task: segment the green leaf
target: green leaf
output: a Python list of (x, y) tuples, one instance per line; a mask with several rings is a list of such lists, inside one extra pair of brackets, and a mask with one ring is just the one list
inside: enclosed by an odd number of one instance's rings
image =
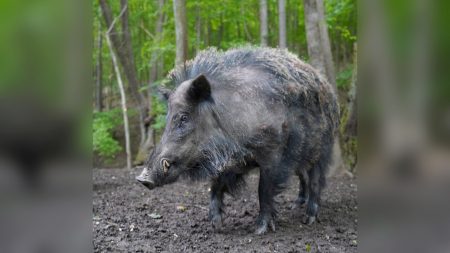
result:
[(310, 252), (311, 250), (311, 246), (308, 244), (306, 244), (305, 248), (306, 252)]

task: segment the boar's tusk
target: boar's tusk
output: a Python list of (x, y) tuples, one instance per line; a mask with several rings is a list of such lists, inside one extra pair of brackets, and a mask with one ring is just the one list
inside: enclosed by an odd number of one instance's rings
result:
[(162, 165), (164, 173), (167, 173), (170, 166), (170, 163), (165, 159), (162, 160)]

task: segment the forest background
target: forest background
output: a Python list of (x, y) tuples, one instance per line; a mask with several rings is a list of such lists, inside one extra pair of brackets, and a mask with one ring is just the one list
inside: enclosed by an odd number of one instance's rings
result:
[(345, 168), (352, 170), (356, 163), (356, 100), (357, 6), (355, 0), (205, 0), (195, 1), (173, 0), (126, 0), (114, 1), (101, 0), (93, 2), (93, 50), (92, 59), (95, 87), (92, 94), (93, 111), (93, 143), (95, 167), (121, 167), (142, 164), (164, 130), (166, 106), (158, 97), (158, 87), (167, 85), (166, 75), (176, 64), (195, 57), (198, 52), (209, 47), (215, 47), (221, 50), (247, 45), (285, 48), (321, 71), (337, 89), (341, 108), (341, 124), (338, 155), (342, 157), (341, 161)]

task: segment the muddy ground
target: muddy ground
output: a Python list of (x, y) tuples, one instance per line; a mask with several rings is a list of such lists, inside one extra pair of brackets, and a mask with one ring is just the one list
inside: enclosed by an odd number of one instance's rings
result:
[(209, 200), (208, 183), (182, 181), (149, 191), (133, 180), (141, 169), (94, 169), (93, 174), (94, 187), (93, 192), (93, 222), (94, 248), (95, 252), (264, 252), (357, 252), (357, 188), (355, 180), (346, 175), (332, 177), (328, 181), (328, 185), (322, 196), (322, 205), (319, 217), (320, 221), (310, 226), (303, 225), (301, 221), (305, 212), (304, 208), (292, 210), (290, 207), (297, 194), (298, 184), (297, 178), (291, 178), (288, 188), (277, 197), (279, 212), (277, 223), (277, 231), (260, 236), (254, 234), (256, 216), (258, 212), (257, 191), (258, 174), (257, 170), (247, 177), (247, 185), (239, 196), (225, 198), (225, 211), (223, 228), (218, 232), (214, 232), (207, 218)]

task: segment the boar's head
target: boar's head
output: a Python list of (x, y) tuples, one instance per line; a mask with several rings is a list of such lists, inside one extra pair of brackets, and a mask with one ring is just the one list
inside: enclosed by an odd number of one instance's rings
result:
[(167, 92), (163, 94), (168, 103), (168, 113), (166, 119), (166, 126), (162, 135), (160, 142), (149, 157), (141, 174), (136, 179), (143, 184), (149, 189), (176, 181), (181, 174), (194, 170), (201, 166), (205, 151), (201, 148), (213, 138), (219, 130), (217, 117), (212, 109), (214, 102), (211, 96), (211, 87), (209, 82), (203, 74), (197, 77), (183, 82), (172, 92)]

